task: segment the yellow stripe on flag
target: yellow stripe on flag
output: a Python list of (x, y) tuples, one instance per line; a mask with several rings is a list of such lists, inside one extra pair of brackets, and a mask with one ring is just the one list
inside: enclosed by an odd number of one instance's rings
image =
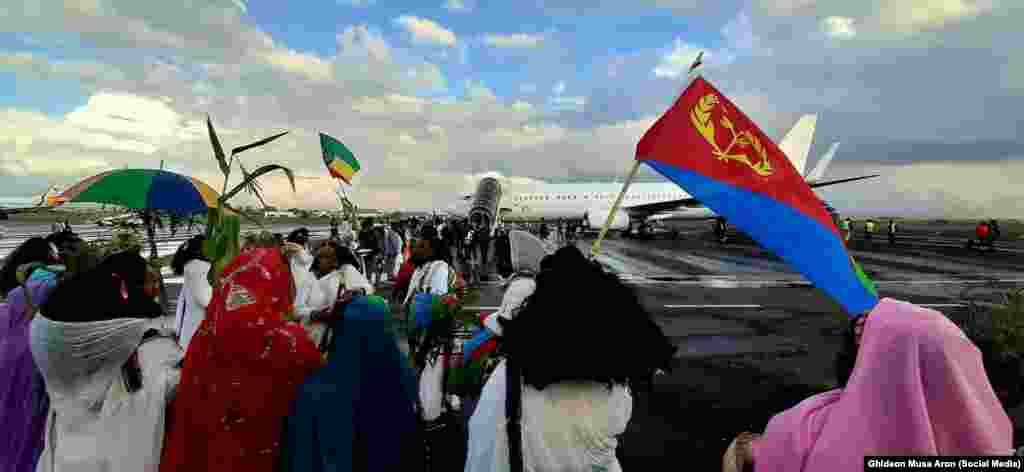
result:
[(355, 170), (345, 162), (339, 159), (336, 159), (330, 163), (329, 169), (332, 175), (342, 179), (347, 183), (350, 183), (351, 177), (355, 174)]

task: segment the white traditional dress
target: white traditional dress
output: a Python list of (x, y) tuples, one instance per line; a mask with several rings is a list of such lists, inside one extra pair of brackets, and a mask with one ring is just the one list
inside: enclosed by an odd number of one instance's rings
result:
[[(117, 319), (84, 323), (54, 322), (38, 314), (31, 326), (31, 345), (33, 356), (43, 375), (52, 403), (46, 427), (45, 448), (37, 465), (37, 472), (158, 472), (164, 435), (166, 407), (173, 397), (180, 378), (180, 371), (172, 366), (181, 359), (182, 351), (170, 337), (155, 338), (139, 346), (144, 330), (157, 327), (153, 321), (140, 319)], [(142, 389), (130, 393), (125, 389), (121, 367), (137, 349), (142, 373)]]
[[(540, 391), (525, 384), (522, 388), (522, 410), (521, 427), (524, 471), (530, 472), (582, 471), (591, 472), (618, 472), (622, 469), (616, 458), (617, 436), (624, 432), (632, 413), (632, 398), (628, 387), (617, 385), (610, 389), (604, 384), (592, 382), (559, 382)], [(510, 468), (505, 404), (507, 383), (506, 363), (502, 360), (488, 378), (469, 424), (468, 452), (465, 472), (506, 472)], [(512, 265), (516, 275), (508, 285), (499, 310), (485, 320), (485, 328), (497, 335), (503, 335), (499, 318), (513, 319), (524, 302), (537, 289), (533, 276), (539, 272), (541, 259), (550, 252), (550, 247), (529, 232), (514, 230), (509, 232)]]
[(315, 344), (319, 345), (323, 337), (326, 327), (323, 323), (312, 321), (310, 313), (330, 308), (335, 300), (342, 283), (347, 291), (362, 290), (368, 295), (375, 293), (373, 287), (363, 274), (350, 264), (345, 264), (338, 269), (322, 277), (316, 281), (316, 286), (312, 291), (314, 292), (308, 303), (312, 311), (307, 313), (301, 318), (303, 326), (307, 331)]
[[(523, 384), (521, 428), (524, 472), (592, 471), (609, 472), (621, 472), (621, 467), (615, 455), (617, 437), (625, 432), (632, 412), (632, 397), (627, 386), (615, 385), (611, 390), (604, 384), (593, 382), (560, 382), (539, 390)], [(505, 361), (501, 361), (488, 380), (469, 425), (468, 453), (465, 472), (507, 472), (510, 468), (505, 404), (507, 375)]]
[[(451, 270), (446, 262), (438, 260), (423, 265), (416, 269), (411, 278), (408, 291), (405, 298), (405, 305), (411, 302), (417, 293), (425, 292), (440, 296), (448, 294), (453, 280)], [(436, 359), (428, 362), (419, 378), (419, 391), (420, 399), (423, 410), (423, 419), (427, 421), (436, 420), (442, 413), (442, 402), (444, 374), (445, 371), (441, 356)], [(401, 346), (406, 354), (408, 354), (408, 346)]]
[(184, 265), (184, 282), (178, 297), (174, 327), (179, 337), (179, 345), (183, 351), (187, 352), (189, 342), (205, 317), (206, 308), (210, 302), (212, 295), (212, 290), (207, 277), (211, 264), (203, 260), (195, 259)]

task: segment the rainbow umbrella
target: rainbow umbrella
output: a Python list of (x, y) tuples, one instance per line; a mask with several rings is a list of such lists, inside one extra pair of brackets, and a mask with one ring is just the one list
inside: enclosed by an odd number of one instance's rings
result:
[(219, 195), (213, 188), (199, 180), (168, 171), (149, 169), (123, 169), (105, 172), (88, 178), (67, 189), (54, 200), (60, 203), (83, 202), (110, 204), (136, 209), (160, 210), (184, 216), (207, 212), (208, 208), (216, 207)]

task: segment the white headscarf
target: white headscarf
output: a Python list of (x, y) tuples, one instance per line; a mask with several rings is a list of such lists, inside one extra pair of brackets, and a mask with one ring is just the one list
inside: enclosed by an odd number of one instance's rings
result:
[(542, 258), (551, 253), (551, 249), (541, 240), (529, 232), (518, 230), (511, 230), (508, 235), (511, 255), (511, 262), (514, 271), (518, 273), (527, 273), (535, 275), (540, 271), (540, 265)]
[(119, 377), (121, 367), (137, 349), (147, 328), (152, 327), (152, 321), (147, 319), (124, 318), (90, 322), (65, 322), (53, 321), (41, 315), (36, 315), (31, 326), (31, 349), (34, 360), (44, 378), (50, 397), (51, 408), (64, 413), (93, 409), (101, 402), (112, 382)]
[(498, 318), (512, 319), (517, 311), (525, 301), (536, 290), (536, 283), (532, 277), (539, 273), (541, 260), (550, 253), (550, 249), (538, 238), (529, 232), (512, 229), (509, 233), (509, 239), (513, 269), (518, 274), (525, 277), (515, 277), (509, 283), (504, 294), (500, 308), (485, 320), (484, 325), (488, 330), (497, 335), (502, 335), (502, 330)]

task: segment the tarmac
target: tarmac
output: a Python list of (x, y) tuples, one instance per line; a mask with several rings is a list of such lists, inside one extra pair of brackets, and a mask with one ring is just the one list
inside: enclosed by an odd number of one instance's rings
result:
[[(733, 437), (744, 430), (761, 432), (770, 417), (811, 395), (834, 387), (833, 360), (846, 319), (838, 305), (775, 257), (738, 235), (725, 245), (711, 240), (706, 224), (696, 227), (675, 240), (605, 239), (598, 260), (634, 289), (642, 303), (679, 348), (672, 371), (656, 378), (652, 392), (634, 392), (634, 411), (628, 430), (622, 439), (622, 465), (625, 470), (663, 470), (666, 463), (687, 470), (720, 470), (721, 455)], [(850, 244), (851, 253), (875, 282), (880, 295), (928, 306), (953, 317), (964, 315), (973, 301), (997, 302), (1006, 290), (1024, 287), (1024, 246), (1015, 241), (998, 244), (993, 253), (968, 249), (964, 246), (973, 231), (965, 231), (963, 237), (936, 234), (932, 227), (904, 229), (894, 247), (881, 235), (869, 244), (858, 234)], [(499, 282), (486, 282), (477, 288), (479, 302), (468, 309), (487, 312), (497, 309), (504, 289)], [(0, 258), (31, 234), (47, 234), (48, 227), (8, 226), (8, 236), (0, 242)], [(162, 235), (158, 239), (159, 255), (172, 254), (188, 234)], [(108, 229), (83, 225), (75, 230), (89, 240), (108, 234)], [(169, 296), (173, 307), (181, 280), (166, 273)], [(313, 239), (327, 237), (327, 227), (311, 227)], [(270, 230), (287, 234), (294, 227), (279, 225)], [(1022, 417), (1019, 409), (1010, 413), (1018, 426)], [(586, 252), (593, 241), (587, 240), (577, 243)]]

